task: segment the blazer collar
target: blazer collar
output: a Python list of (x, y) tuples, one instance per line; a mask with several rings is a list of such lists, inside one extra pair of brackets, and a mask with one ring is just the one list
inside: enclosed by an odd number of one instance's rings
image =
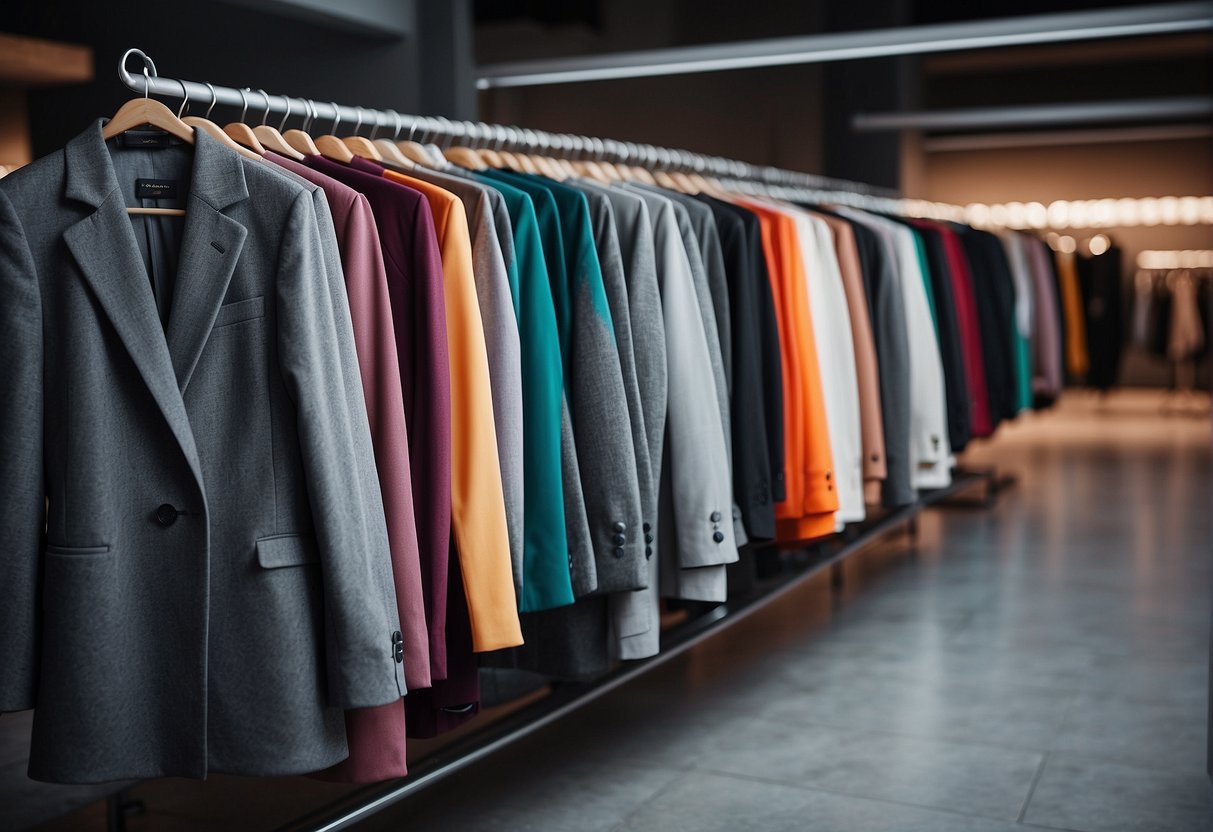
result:
[(227, 289), (247, 233), (246, 226), (220, 212), (249, 196), (241, 158), (201, 131), (195, 131), (195, 149), (189, 196), (167, 333), (160, 322), (145, 269), (108, 150), (101, 135), (101, 119), (66, 145), (65, 195), (95, 209), (65, 231), (64, 240), (177, 439), (202, 489), (201, 469), (182, 395), (204, 346)]
[[(100, 207), (119, 186), (110, 154), (101, 132), (107, 119), (98, 119), (88, 128), (69, 142), (65, 148), (66, 166), (65, 195), (95, 208)], [(195, 146), (190, 193), (218, 212), (250, 196), (241, 158), (203, 131), (195, 130)]]

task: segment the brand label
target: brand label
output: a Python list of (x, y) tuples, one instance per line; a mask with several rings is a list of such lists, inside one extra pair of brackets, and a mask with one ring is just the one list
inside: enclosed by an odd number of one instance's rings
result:
[(178, 200), (179, 190), (178, 180), (144, 179), (135, 179), (135, 195), (137, 199), (170, 200)]

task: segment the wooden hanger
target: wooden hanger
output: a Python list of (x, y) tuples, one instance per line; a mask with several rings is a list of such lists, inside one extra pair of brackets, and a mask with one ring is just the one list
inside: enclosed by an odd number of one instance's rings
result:
[(446, 159), (453, 163), (472, 170), (483, 170), (488, 167), (483, 160), (480, 154), (474, 149), (462, 146), (455, 146), (447, 149), (444, 153)]
[(320, 136), (315, 139), (315, 144), (320, 154), (328, 159), (346, 164), (350, 163), (355, 158), (350, 148), (334, 135), (341, 120), (337, 104), (333, 101), (334, 114), (333, 133)]
[(381, 138), (372, 140), (385, 160), (405, 168), (411, 168), (415, 166), (414, 162), (402, 153), (395, 140), (402, 128), (402, 118), (400, 114), (394, 111), (390, 111), (395, 116), (396, 124), (392, 139)]
[[(149, 98), (145, 97), (130, 100), (123, 104), (103, 128), (102, 133), (103, 140), (109, 140), (129, 130), (145, 125), (152, 126), (191, 145), (195, 143), (194, 130), (160, 102)], [(127, 214), (138, 215), (185, 216), (186, 210), (176, 208), (156, 208), (132, 207), (127, 209)]]
[(427, 166), (431, 163), (424, 147), (413, 139), (419, 123), (426, 120), (415, 117), (409, 131), (407, 140), (397, 142), (397, 146), (402, 155), (414, 163)]
[[(252, 151), (238, 144), (216, 124), (209, 120), (209, 116), (214, 107), (217, 100), (217, 95), (213, 86), (208, 81), (207, 86), (211, 90), (212, 98), (206, 114), (202, 117), (189, 116), (182, 119), (183, 123), (202, 130), (228, 148), (247, 158), (259, 160), (263, 157)], [(183, 82), (181, 85), (186, 98), (183, 107), (188, 103), (188, 93)]]
[[(258, 138), (264, 147), (299, 162), (305, 157), (287, 142), (278, 129), (263, 123), (253, 128), (254, 135)], [(283, 96), (286, 103), (286, 114), (283, 119), (280, 126), (285, 124), (290, 115), (291, 106), (289, 97)], [(258, 90), (266, 100), (266, 111), (263, 119), (268, 116), (270, 105), (269, 97), (264, 90)]]
[(239, 90), (243, 103), (242, 113), (239, 121), (230, 123), (223, 128), (225, 133), (237, 143), (249, 149), (260, 156), (264, 156), (266, 151), (264, 147), (248, 125), (244, 121), (247, 111), (247, 99), (245, 95), (245, 90)]
[(362, 112), (360, 107), (357, 107), (358, 121), (355, 127), (354, 134), (343, 139), (344, 143), (355, 155), (378, 162), (384, 161), (382, 155), (372, 141), (357, 134), (362, 124)]
[(321, 155), (319, 150), (307, 131), (313, 122), (316, 114), (315, 103), (309, 99), (307, 102), (308, 106), (308, 113), (301, 128), (288, 130), (283, 133), (284, 140), (296, 150), (305, 156), (317, 156)]
[(415, 167), (415, 162), (403, 154), (399, 147), (394, 141), (387, 139), (376, 139), (374, 143), (386, 161), (391, 162), (402, 167), (409, 168)]

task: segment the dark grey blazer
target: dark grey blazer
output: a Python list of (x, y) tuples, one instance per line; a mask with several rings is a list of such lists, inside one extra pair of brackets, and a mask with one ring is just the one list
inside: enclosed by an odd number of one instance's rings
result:
[[(360, 382), (356, 377), (351, 326), (339, 269), (326, 271), (312, 193), (197, 131), (196, 144), (154, 149), (103, 142), (99, 121), (61, 150), (0, 181), (0, 449), (0, 669), (0, 711), (36, 707), (30, 775), (37, 779), (77, 783), (173, 775), (201, 777), (210, 771), (263, 775), (313, 772), (347, 755), (342, 709), (390, 703), (404, 692), (389, 551)], [(181, 196), (158, 205), (188, 209), (185, 219), (130, 218), (137, 178), (174, 180)]]

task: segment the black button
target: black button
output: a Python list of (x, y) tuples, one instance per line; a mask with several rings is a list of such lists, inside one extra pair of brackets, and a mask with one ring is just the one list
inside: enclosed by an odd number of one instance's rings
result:
[(651, 559), (653, 551), (651, 546), (646, 546), (645, 553), (646, 559)]
[(710, 516), (710, 520), (714, 523), (721, 521), (722, 516), (720, 511), (713, 511)]
[(654, 536), (650, 533), (646, 533), (644, 537), (646, 543), (651, 544), (654, 540)]
[(613, 553), (616, 558), (622, 558), (625, 553), (625, 549), (621, 546), (614, 548)]
[(401, 631), (394, 631), (391, 636), (393, 647), (393, 657), (396, 663), (403, 663), (403, 641)]
[(614, 544), (617, 546), (623, 546), (627, 540), (626, 535), (619, 533), (614, 535), (612, 539)]
[(871, 461), (875, 462), (879, 461), (879, 455), (877, 454), (872, 454), (870, 458), (872, 460)]
[(714, 541), (718, 544), (724, 541), (725, 535), (720, 531), (715, 531), (712, 537)]
[(642, 527), (644, 532), (651, 532), (651, 524), (648, 522), (644, 522)]
[(627, 526), (624, 522), (620, 521), (616, 521), (612, 527), (614, 531), (620, 533), (626, 531)]
[(824, 476), (827, 481), (831, 479), (831, 472), (827, 471)]
[(158, 507), (155, 513), (156, 522), (163, 527), (168, 527), (172, 525), (176, 522), (178, 515), (178, 511), (170, 504), (165, 503)]

